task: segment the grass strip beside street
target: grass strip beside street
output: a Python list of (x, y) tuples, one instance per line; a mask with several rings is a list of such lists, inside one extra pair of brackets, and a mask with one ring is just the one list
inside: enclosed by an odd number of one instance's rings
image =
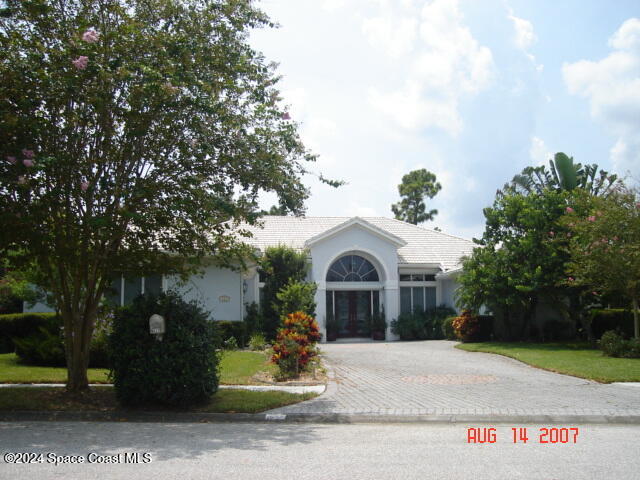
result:
[(604, 355), (600, 350), (594, 349), (585, 343), (538, 343), (516, 342), (486, 342), (484, 343), (467, 343), (456, 345), (457, 348), (471, 352), (478, 352), (493, 353), (507, 356), (536, 367), (555, 372), (592, 380), (604, 383), (617, 382), (640, 382), (640, 359), (613, 358)]
[[(44, 367), (25, 365), (18, 363), (18, 358), (15, 353), (8, 353), (4, 354), (0, 354), (0, 383), (65, 383), (67, 379), (67, 369), (63, 367)], [(88, 370), (89, 383), (109, 383), (107, 369), (94, 369), (92, 368)]]
[[(275, 365), (269, 364), (267, 355), (262, 352), (236, 351), (226, 351), (221, 354), (220, 367), (220, 384), (231, 385), (243, 385), (252, 384), (252, 377), (259, 372), (265, 371), (273, 374), (276, 369)], [(67, 378), (67, 370), (63, 367), (39, 367), (20, 364), (15, 353), (6, 354), (0, 354), (0, 383), (65, 383)], [(88, 374), (90, 383), (109, 383), (107, 369), (96, 369), (90, 368)]]
[(113, 387), (105, 386), (92, 388), (89, 392), (81, 395), (72, 395), (66, 392), (64, 388), (48, 387), (37, 388), (29, 387), (0, 388), (0, 411), (102, 411), (106, 412), (115, 411), (122, 412), (157, 411), (179, 411), (218, 413), (257, 413), (267, 410), (296, 403), (313, 398), (318, 395), (314, 393), (296, 394), (279, 391), (220, 390), (213, 395), (208, 403), (186, 410), (182, 410), (158, 406), (150, 406), (131, 409), (124, 409), (118, 405)]

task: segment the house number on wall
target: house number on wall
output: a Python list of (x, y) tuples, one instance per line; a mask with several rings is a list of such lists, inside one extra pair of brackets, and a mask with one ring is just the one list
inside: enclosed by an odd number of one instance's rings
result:
[(219, 302), (222, 303), (229, 303), (231, 299), (231, 297), (227, 295), (223, 295), (219, 296)]

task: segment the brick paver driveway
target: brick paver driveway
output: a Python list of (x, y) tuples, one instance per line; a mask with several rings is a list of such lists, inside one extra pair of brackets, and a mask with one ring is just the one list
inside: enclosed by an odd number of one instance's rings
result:
[(334, 343), (321, 345), (332, 379), (326, 393), (314, 400), (274, 410), (279, 413), (340, 414), (444, 415), (449, 414), (494, 415), (640, 415), (640, 387), (627, 385), (608, 385), (537, 369), (512, 359), (498, 355), (467, 352), (454, 348), (454, 341), (424, 341), (419, 342), (363, 343)]

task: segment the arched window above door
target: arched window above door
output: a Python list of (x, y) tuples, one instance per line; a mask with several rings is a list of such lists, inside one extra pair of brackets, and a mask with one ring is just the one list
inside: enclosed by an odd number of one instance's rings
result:
[(331, 282), (375, 282), (379, 281), (379, 276), (377, 271), (371, 262), (358, 255), (347, 255), (339, 259), (332, 264), (327, 274), (326, 281)]

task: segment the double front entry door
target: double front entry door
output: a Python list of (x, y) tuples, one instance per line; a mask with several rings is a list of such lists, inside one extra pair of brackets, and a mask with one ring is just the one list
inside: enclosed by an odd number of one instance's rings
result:
[(369, 322), (371, 313), (379, 308), (379, 291), (335, 291), (335, 315), (339, 325), (338, 336), (343, 337), (363, 337), (370, 336), (371, 332)]

